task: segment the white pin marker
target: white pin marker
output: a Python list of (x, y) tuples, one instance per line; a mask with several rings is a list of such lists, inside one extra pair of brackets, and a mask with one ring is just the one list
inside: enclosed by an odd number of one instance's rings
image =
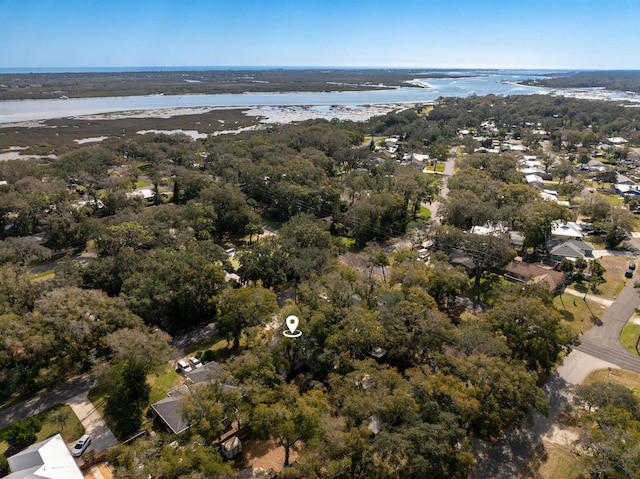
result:
[(291, 315), (286, 318), (285, 322), (289, 331), (283, 331), (283, 336), (290, 338), (296, 338), (301, 336), (302, 332), (297, 329), (299, 323), (299, 319), (296, 315)]

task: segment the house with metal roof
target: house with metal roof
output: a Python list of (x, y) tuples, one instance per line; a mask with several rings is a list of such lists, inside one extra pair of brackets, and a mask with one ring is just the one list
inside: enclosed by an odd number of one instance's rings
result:
[(30, 446), (26, 449), (6, 459), (12, 472), (2, 479), (83, 479), (83, 475), (76, 463), (60, 434), (57, 434), (45, 440)]

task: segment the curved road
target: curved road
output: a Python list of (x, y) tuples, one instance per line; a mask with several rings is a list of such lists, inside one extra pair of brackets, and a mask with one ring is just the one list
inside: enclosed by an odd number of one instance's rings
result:
[[(629, 352), (620, 343), (620, 335), (628, 320), (634, 313), (640, 304), (640, 290), (634, 287), (635, 279), (631, 279), (626, 285), (615, 301), (604, 313), (597, 324), (585, 334), (581, 336), (581, 344), (568, 355), (556, 372), (543, 387), (551, 408), (547, 417), (535, 412), (532, 421), (510, 429), (495, 444), (479, 441), (474, 444), (474, 450), (478, 463), (470, 475), (470, 479), (510, 479), (519, 477), (519, 472), (542, 439), (550, 430), (560, 412), (568, 405), (571, 398), (571, 386), (580, 384), (591, 370), (609, 367), (626, 369), (640, 373), (640, 359)], [(628, 241), (637, 254), (640, 250), (640, 244), (633, 239)]]
[(91, 389), (97, 385), (97, 380), (91, 376), (85, 375), (73, 379), (57, 387), (46, 392), (40, 396), (34, 397), (0, 411), (0, 429), (6, 428), (14, 422), (46, 410), (60, 404), (68, 404), (72, 399), (81, 394), (86, 393)]

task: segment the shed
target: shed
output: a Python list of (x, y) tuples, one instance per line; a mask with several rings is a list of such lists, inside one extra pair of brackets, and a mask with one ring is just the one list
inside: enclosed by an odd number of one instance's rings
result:
[(233, 436), (221, 444), (221, 451), (224, 457), (228, 459), (233, 459), (234, 457), (242, 452), (242, 444), (241, 440), (237, 437)]

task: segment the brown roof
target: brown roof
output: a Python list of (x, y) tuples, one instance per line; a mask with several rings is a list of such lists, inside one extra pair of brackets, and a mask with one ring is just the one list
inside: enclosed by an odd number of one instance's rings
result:
[(565, 274), (546, 267), (541, 266), (536, 264), (532, 264), (514, 260), (506, 266), (505, 270), (507, 279), (519, 280), (525, 282), (530, 282), (538, 284), (542, 282), (546, 282), (551, 290), (555, 290), (565, 282)]

